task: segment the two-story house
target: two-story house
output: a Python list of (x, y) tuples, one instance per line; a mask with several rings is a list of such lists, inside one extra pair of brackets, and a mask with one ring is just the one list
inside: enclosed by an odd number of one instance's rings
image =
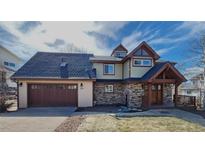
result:
[(14, 73), (17, 69), (18, 70), (22, 63), (22, 59), (16, 55), (11, 52), (11, 51), (0, 45), (0, 70), (1, 68), (2, 72), (5, 72), (6, 83), (8, 86), (9, 87), (17, 87), (16, 83), (11, 80), (10, 78)]
[(203, 105), (204, 100), (205, 88), (204, 77), (203, 73), (199, 73), (201, 74), (198, 74), (193, 77), (188, 81), (190, 82), (186, 82), (182, 84), (179, 88), (179, 94), (182, 95), (191, 96), (195, 96), (199, 105), (201, 106), (205, 106)]
[(170, 101), (172, 102), (173, 95), (170, 89), (169, 85), (175, 85), (175, 94), (177, 97), (177, 89), (180, 84), (186, 80), (182, 74), (174, 67), (175, 64), (168, 61), (164, 62), (160, 62), (158, 61), (160, 57), (146, 42), (143, 42), (130, 52), (121, 44), (113, 50), (110, 56), (94, 56), (93, 54), (61, 53), (57, 53), (39, 52), (35, 55), (21, 68), (11, 77), (18, 82), (19, 96), (19, 108), (33, 107), (64, 106), (89, 107), (96, 105), (118, 104), (139, 107), (148, 108), (154, 105), (161, 105), (165, 102)]

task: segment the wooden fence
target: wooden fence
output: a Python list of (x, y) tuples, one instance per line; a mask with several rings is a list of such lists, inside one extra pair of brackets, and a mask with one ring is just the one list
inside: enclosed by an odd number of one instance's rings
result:
[(184, 108), (188, 108), (195, 109), (197, 108), (197, 105), (196, 96), (181, 95), (178, 95), (175, 102), (175, 106), (180, 108), (180, 107)]

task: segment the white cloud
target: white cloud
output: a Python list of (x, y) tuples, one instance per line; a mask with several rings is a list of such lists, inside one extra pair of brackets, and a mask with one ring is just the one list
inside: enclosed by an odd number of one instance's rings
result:
[(163, 48), (155, 51), (160, 55), (160, 56), (168, 52), (172, 49), (174, 48)]
[(151, 43), (151, 41), (157, 37), (159, 33), (159, 30), (156, 30), (149, 27), (148, 29), (147, 27), (145, 31), (140, 31), (139, 28), (140, 27), (136, 28), (136, 30), (129, 35), (123, 38), (122, 40), (122, 44), (123, 44), (130, 50), (132, 50), (133, 49), (143, 41), (145, 41), (149, 43), (150, 45)]
[(117, 32), (121, 29), (130, 22), (122, 21), (112, 21), (114, 22), (108, 21), (110, 22), (95, 22), (95, 24), (98, 28), (97, 32), (99, 32), (101, 34), (106, 35), (112, 38), (112, 39), (116, 39), (118, 37)]
[(203, 72), (203, 68), (199, 67), (191, 67), (186, 69), (185, 70), (184, 75), (185, 75), (187, 79), (189, 79), (196, 75), (197, 75)]
[(137, 31), (135, 32), (134, 32), (130, 35), (126, 37), (125, 36), (122, 40), (122, 44), (129, 50), (130, 50), (137, 46), (142, 40), (141, 39), (142, 33)]
[(183, 24), (182, 24), (178, 27), (175, 29), (179, 31), (185, 29), (186, 29), (190, 30), (189, 35), (190, 36), (194, 36), (194, 35), (199, 33), (200, 32), (205, 32), (205, 22), (203, 21), (199, 22), (201, 21), (195, 22), (197, 21), (191, 22), (193, 21), (185, 21), (187, 22), (183, 22)]
[(167, 44), (171, 43), (175, 43), (187, 40), (189, 38), (187, 36), (173, 37), (172, 38), (170, 37), (164, 36), (166, 37), (155, 38), (157, 39), (153, 39), (149, 42), (152, 44), (161, 44), (166, 43)]
[(35, 28), (31, 30), (27, 33), (24, 33), (19, 30), (19, 26), (22, 26), (22, 22), (1, 22), (0, 25), (5, 29), (11, 33), (19, 38), (18, 42), (19, 41), (25, 44), (34, 49), (42, 51), (55, 51), (56, 49), (48, 46), (46, 43), (52, 43), (56, 41), (56, 39), (60, 39), (64, 41), (65, 41), (66, 44), (72, 44), (76, 47), (80, 49), (84, 49), (92, 53), (99, 55), (106, 54), (106, 51), (101, 48), (98, 47), (96, 41), (100, 41), (96, 39), (95, 38), (95, 37), (88, 35), (87, 32), (96, 32), (105, 35), (114, 39), (117, 37), (117, 32), (127, 24), (127, 22), (41, 22), (41, 25), (39, 25)]

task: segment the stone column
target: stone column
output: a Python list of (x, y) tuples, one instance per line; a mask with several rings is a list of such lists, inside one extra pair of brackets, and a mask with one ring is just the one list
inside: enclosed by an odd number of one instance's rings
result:
[(147, 100), (146, 108), (148, 108), (149, 109), (151, 105), (152, 97), (152, 84), (150, 83), (148, 83), (148, 89), (147, 94), (148, 92), (147, 97), (148, 97)]

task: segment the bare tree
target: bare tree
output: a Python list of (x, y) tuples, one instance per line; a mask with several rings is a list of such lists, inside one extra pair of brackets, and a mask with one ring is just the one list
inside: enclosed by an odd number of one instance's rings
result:
[(203, 77), (202, 78), (203, 82), (201, 82), (198, 86), (198, 87), (200, 91), (200, 102), (202, 103), (202, 107), (204, 107), (205, 103), (205, 82), (204, 84), (205, 78), (205, 33), (203, 33), (199, 35), (198, 38), (195, 39), (191, 45), (191, 49), (190, 50), (193, 55), (196, 55), (192, 57), (197, 57), (196, 64), (199, 67), (203, 68), (203, 74), (202, 72)]
[(5, 71), (1, 71), (0, 69), (0, 112), (4, 112), (8, 109), (7, 108), (11, 106), (11, 104), (7, 104), (6, 102), (6, 98), (8, 89), (8, 85), (6, 83), (6, 73)]

